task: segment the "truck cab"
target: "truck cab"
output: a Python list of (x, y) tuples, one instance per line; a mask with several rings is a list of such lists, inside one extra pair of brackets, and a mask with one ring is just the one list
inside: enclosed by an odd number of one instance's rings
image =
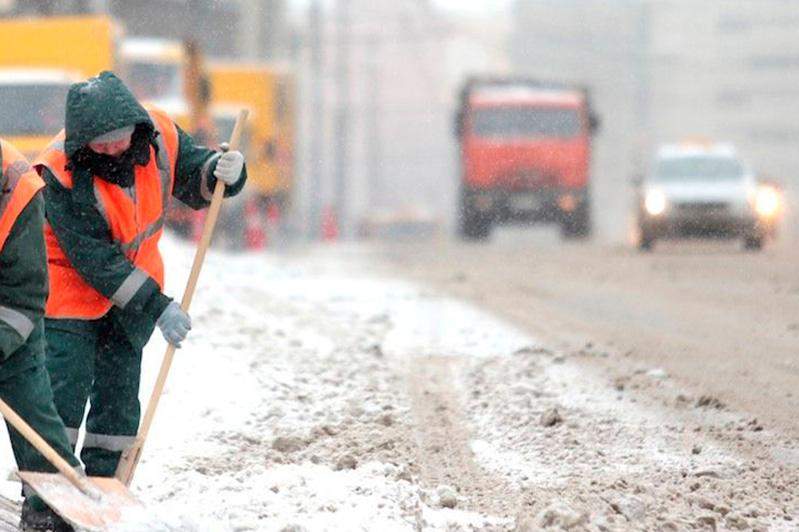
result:
[(517, 80), (504, 82), (470, 82), (463, 90), (457, 122), (461, 162), (460, 231), (462, 236), (469, 239), (486, 239), (494, 225), (515, 222), (555, 222), (561, 226), (562, 235), (567, 238), (587, 236), (591, 230), (590, 203), (590, 171), (591, 137), (596, 125), (585, 90), (570, 87)]
[(741, 238), (746, 249), (759, 250), (767, 239), (775, 234), (782, 199), (778, 189), (772, 185), (759, 182), (754, 173), (730, 144), (688, 142), (688, 143), (661, 146), (641, 184), (638, 199), (639, 249), (651, 250), (657, 240), (690, 237)]

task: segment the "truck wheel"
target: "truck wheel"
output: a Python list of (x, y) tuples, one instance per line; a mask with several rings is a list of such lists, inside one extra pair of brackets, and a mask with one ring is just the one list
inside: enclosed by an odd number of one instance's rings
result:
[(460, 236), (465, 240), (469, 240), (473, 241), (480, 240), (485, 240), (490, 236), (491, 228), (491, 221), (487, 216), (473, 215), (463, 216), (460, 222)]
[(462, 239), (471, 241), (486, 240), (490, 235), (493, 223), (491, 213), (485, 213), (478, 210), (472, 203), (472, 198), (467, 190), (462, 190), (460, 199), (458, 227), (459, 235)]
[(759, 251), (763, 248), (764, 238), (762, 235), (749, 235), (744, 238), (744, 249), (748, 251)]
[(587, 238), (591, 235), (592, 229), (592, 223), (590, 213), (590, 204), (584, 203), (574, 212), (570, 215), (566, 216), (561, 223), (561, 237), (564, 239), (582, 239)]
[(641, 230), (638, 243), (638, 249), (643, 252), (647, 252), (652, 251), (655, 243), (655, 237), (645, 231)]

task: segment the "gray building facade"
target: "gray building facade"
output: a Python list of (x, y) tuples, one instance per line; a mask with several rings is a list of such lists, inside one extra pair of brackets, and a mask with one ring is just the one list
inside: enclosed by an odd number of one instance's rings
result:
[[(643, 171), (657, 144), (698, 137), (735, 143), (744, 156), (761, 175), (784, 183), (789, 199), (797, 198), (799, 186), (799, 63), (799, 3), (774, 0), (520, 0), (515, 4), (514, 29), (508, 46), (516, 70), (538, 77), (577, 81), (591, 86), (605, 127), (596, 141), (595, 174), (595, 194), (601, 233), (613, 240), (629, 239), (632, 204), (630, 177)], [(795, 215), (789, 213), (788, 232), (794, 234)]]

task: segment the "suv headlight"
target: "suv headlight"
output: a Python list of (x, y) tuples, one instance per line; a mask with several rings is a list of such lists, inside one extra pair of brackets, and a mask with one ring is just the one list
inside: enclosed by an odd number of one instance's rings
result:
[(651, 190), (646, 193), (644, 203), (644, 207), (647, 213), (651, 216), (658, 216), (665, 212), (667, 205), (667, 200), (665, 194), (659, 190)]
[(781, 201), (779, 192), (774, 187), (765, 185), (761, 185), (757, 189), (755, 196), (754, 207), (757, 214), (762, 217), (769, 218), (775, 216), (779, 210)]

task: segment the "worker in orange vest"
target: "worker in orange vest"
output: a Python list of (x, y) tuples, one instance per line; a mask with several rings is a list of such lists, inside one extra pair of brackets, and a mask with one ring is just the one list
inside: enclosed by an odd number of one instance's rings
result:
[(143, 108), (118, 77), (108, 71), (71, 87), (67, 96), (65, 129), (41, 155), (34, 165), (46, 183), (47, 224), (45, 231), (50, 279), (50, 294), (46, 310), (47, 366), (52, 380), (56, 406), (65, 423), (73, 446), (77, 442), (86, 404), (90, 401), (81, 455), (88, 475), (113, 476), (122, 453), (133, 444), (140, 419), (139, 388), (142, 350), (157, 325), (169, 343), (179, 346), (191, 328), (190, 318), (175, 301), (163, 294), (164, 266), (158, 246), (172, 195), (194, 209), (208, 207), (217, 179), (227, 184), (226, 197), (239, 193), (247, 180), (243, 154), (237, 151), (218, 152), (198, 145), (162, 111)]
[[(44, 184), (25, 158), (9, 143), (0, 140), (0, 158), (2, 162), (0, 205), (0, 397), (73, 466), (80, 466), (72, 453), (64, 425), (55, 408), (49, 378), (45, 368), (44, 315), (48, 286), (45, 245), (43, 236), (44, 214), (44, 201), (40, 192)], [(25, 492), (27, 496), (23, 505), (21, 527), (25, 530), (57, 530), (64, 522), (36, 496)], [(16, 430), (8, 426), (13, 451), (19, 470), (51, 472), (55, 470)]]

